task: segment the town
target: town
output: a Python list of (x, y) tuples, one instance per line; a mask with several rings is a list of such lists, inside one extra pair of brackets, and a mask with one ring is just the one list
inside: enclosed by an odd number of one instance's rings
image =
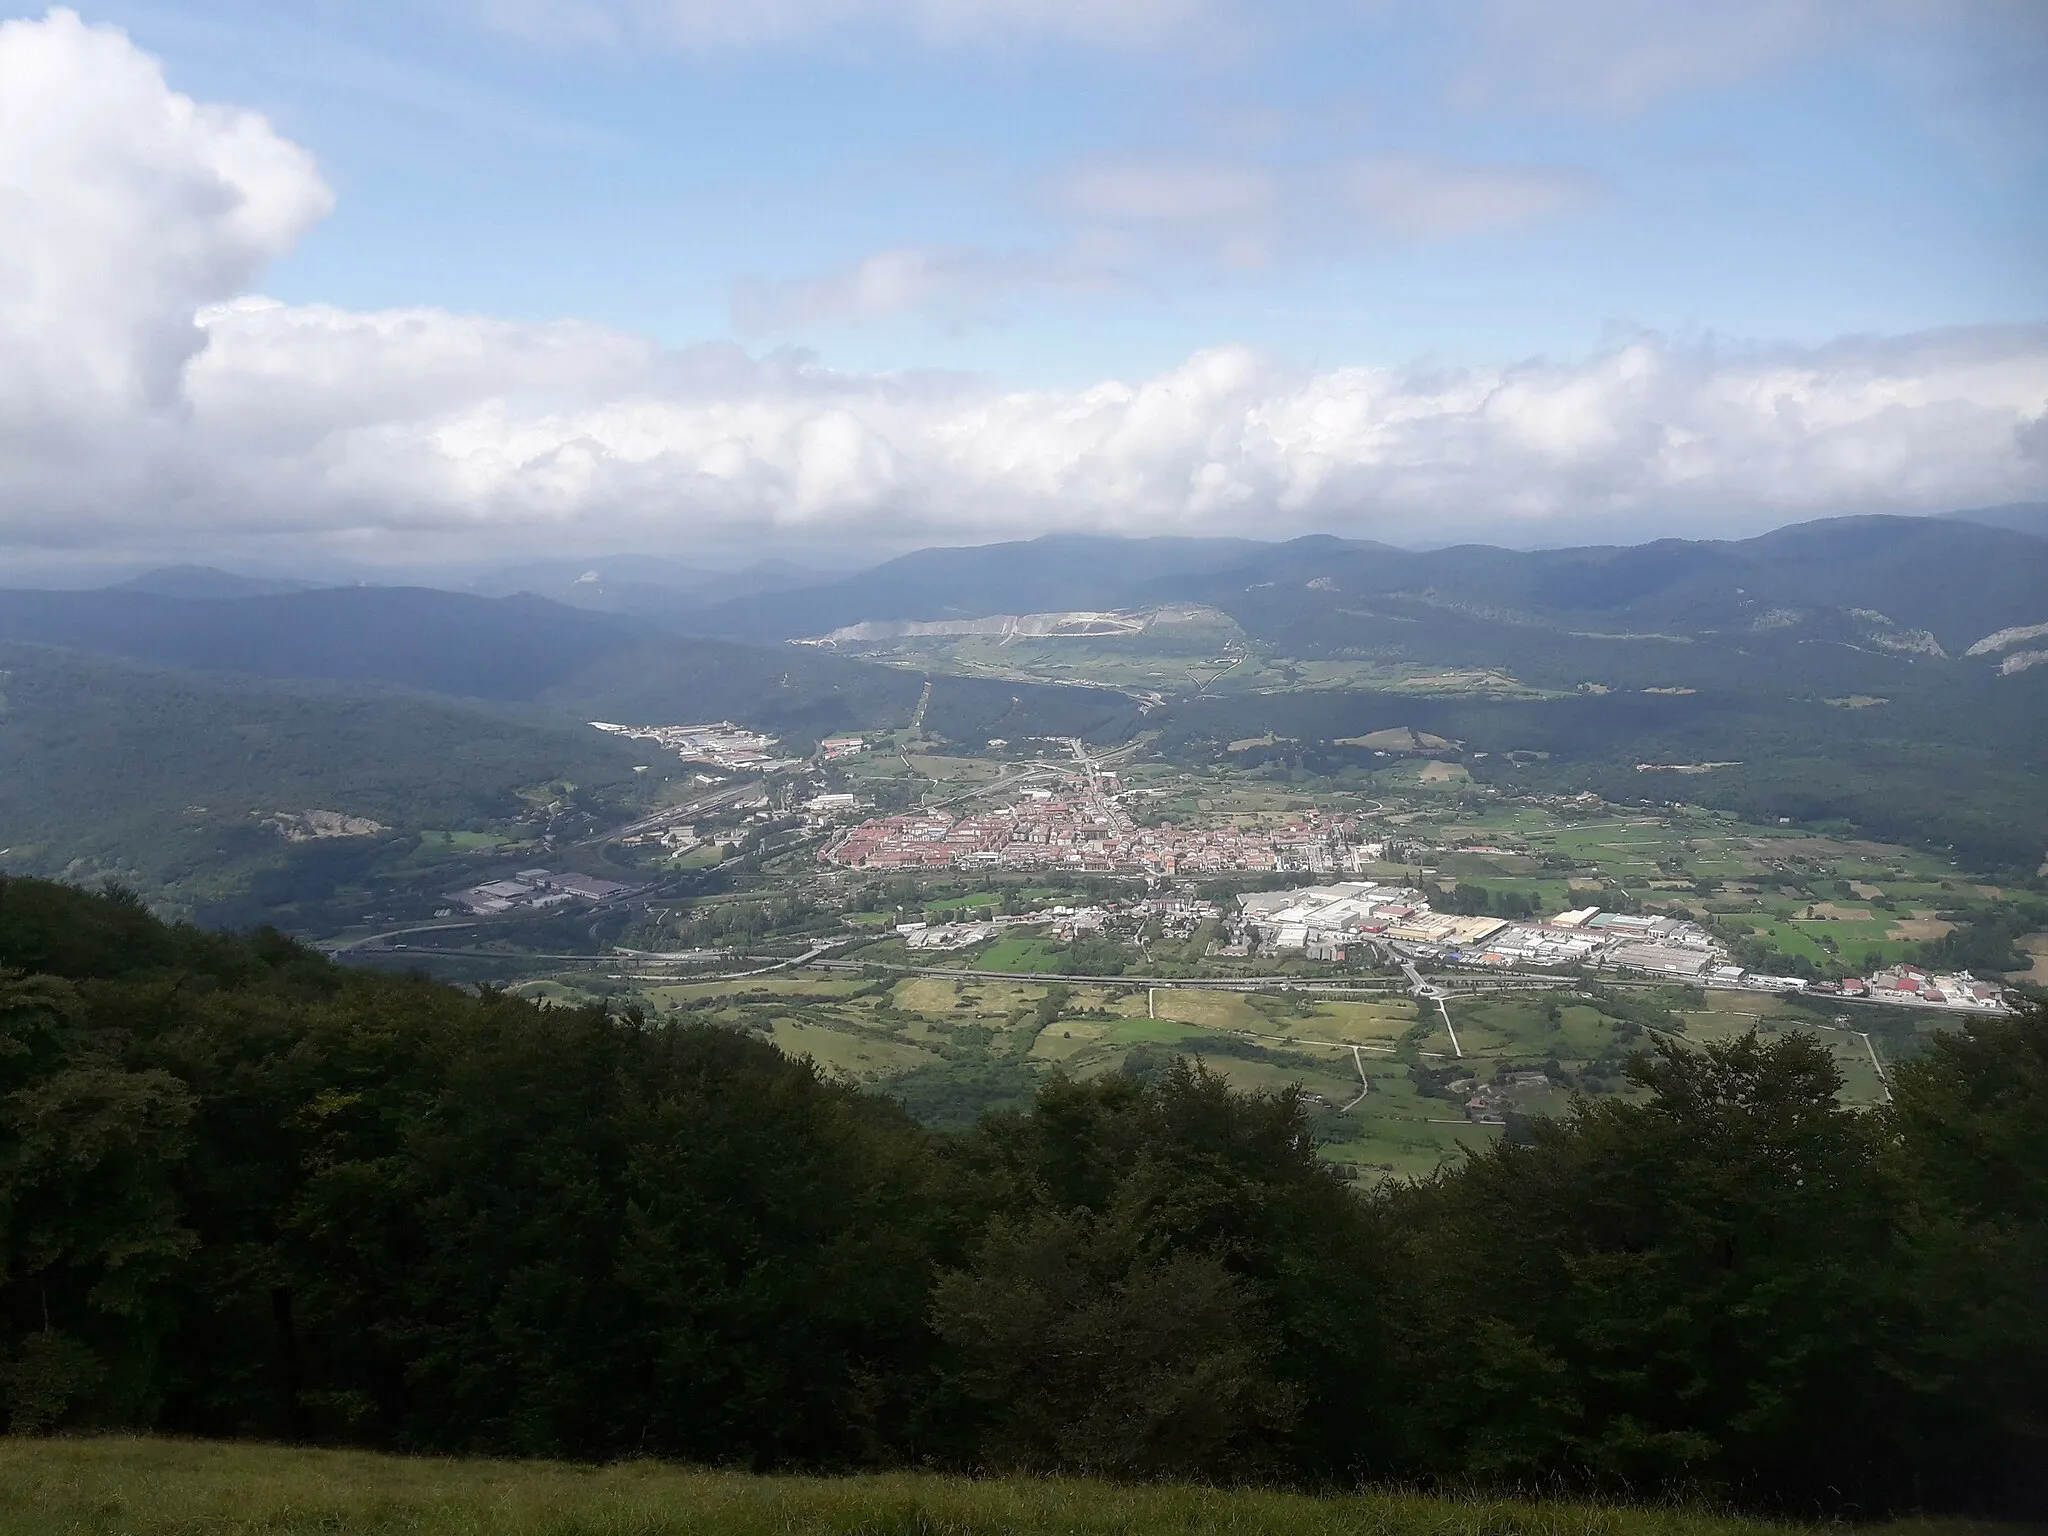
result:
[(1097, 772), (1085, 788), (1027, 789), (1018, 803), (957, 817), (938, 809), (868, 820), (831, 840), (821, 857), (844, 867), (865, 869), (1060, 869), (1082, 873), (1141, 873), (1154, 876), (1273, 871), (1325, 874), (1354, 872), (1380, 859), (1383, 846), (1365, 841), (1355, 818), (1308, 811), (1273, 829), (1139, 826), (1119, 802), (1117, 775)]
[[(1908, 966), (1835, 983), (1745, 970), (1706, 926), (1683, 914), (1606, 911), (1594, 906), (1523, 919), (1438, 912), (1417, 886), (1342, 879), (1333, 883), (1241, 895), (1229, 914), (1216, 913), (1226, 932), (1211, 952), (1223, 959), (1289, 954), (1338, 966), (1365, 958), (1487, 971), (1592, 969), (1703, 986), (1833, 995), (1855, 1000), (1981, 1012), (2005, 1012), (2004, 989), (1966, 973), (1936, 975)], [(1172, 876), (1286, 873), (1323, 877), (1363, 874), (1394, 852), (1418, 857), (1428, 850), (1369, 838), (1358, 817), (1308, 809), (1265, 827), (1140, 826), (1127, 809), (1119, 777), (1084, 760), (1085, 773), (1064, 779), (1057, 790), (1024, 789), (1016, 802), (956, 815), (934, 808), (870, 819), (830, 836), (819, 855), (826, 863), (860, 871), (1054, 871), (1071, 874), (1144, 875), (1155, 888)], [(972, 923), (903, 925), (898, 929), (908, 948), (953, 950), (973, 946), (1017, 918)], [(1139, 904), (1109, 904), (1049, 913), (1056, 938), (1129, 926)]]

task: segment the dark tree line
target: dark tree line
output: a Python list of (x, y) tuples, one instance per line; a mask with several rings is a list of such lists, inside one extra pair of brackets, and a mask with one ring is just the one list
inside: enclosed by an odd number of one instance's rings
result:
[(1540, 915), (1542, 907), (1540, 894), (1507, 890), (1498, 890), (1479, 884), (1460, 881), (1448, 889), (1433, 882), (1425, 882), (1424, 891), (1433, 908), (1459, 915), (1494, 916), (1510, 919), (1525, 919)]
[(1691, 1049), (1667, 1042), (1629, 1067), (1640, 1095), (1589, 1101), (1430, 1180), (1360, 1197), (1322, 1164), (1297, 1097), (1241, 1094), (1182, 1061), (1087, 1084), (1054, 1079), (1024, 1109), (945, 1135), (736, 1031), (557, 1008), (336, 967), (271, 933), (235, 939), (157, 923), (131, 901), (0, 879), (0, 1397), (13, 1433), (104, 1427), (592, 1459), (644, 1454), (764, 1467), (920, 1464), (1344, 1483), (1358, 1478), (1705, 1495), (1773, 1509), (2039, 1511), (2048, 1420), (2048, 1028), (2039, 1017), (1972, 1021), (1897, 1072), (1889, 1108), (1843, 1111), (1829, 1054), (1804, 1035)]

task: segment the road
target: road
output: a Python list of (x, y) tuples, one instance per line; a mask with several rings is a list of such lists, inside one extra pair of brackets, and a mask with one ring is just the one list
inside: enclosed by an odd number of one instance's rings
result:
[(802, 955), (787, 958), (750, 970), (713, 975), (691, 975), (688, 980), (725, 980), (742, 979), (819, 963), (822, 956), (832, 949), (855, 941), (860, 936), (850, 936), (820, 941)]
[(1360, 1093), (1351, 1101), (1340, 1107), (1340, 1112), (1348, 1112), (1359, 1104), (1368, 1096), (1370, 1089), (1370, 1082), (1365, 1069), (1361, 1046), (1354, 1044), (1351, 1048), (1361, 1083)]
[(1891, 1094), (1888, 1076), (1874, 1049), (1869, 1033), (1857, 1031), (1858, 1036), (1863, 1042), (1887, 1103), (1891, 1101)]
[(1248, 653), (1237, 656), (1206, 680), (1199, 683), (1197, 689), (1197, 694), (1205, 693), (1211, 685), (1232, 670), (1243, 664), (1248, 658)]
[(1411, 991), (1417, 999), (1428, 1002), (1433, 1001), (1438, 1008), (1457, 1059), (1463, 1059), (1464, 1054), (1448, 1012), (1444, 990), (1426, 981), (1417, 970), (1411, 960), (1404, 957), (1399, 962), (1411, 985)]
[(313, 946), (331, 957), (356, 952), (368, 947), (384, 943), (390, 939), (417, 933), (479, 927), (475, 920), (444, 920), (419, 924), (361, 936), (351, 940), (318, 942)]

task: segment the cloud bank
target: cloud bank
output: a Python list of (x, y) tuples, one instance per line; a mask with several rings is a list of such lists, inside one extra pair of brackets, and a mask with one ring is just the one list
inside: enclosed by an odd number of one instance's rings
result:
[[(0, 32), (0, 347), (0, 546), (223, 548), (240, 540), (351, 541), (385, 550), (724, 545), (758, 538), (962, 542), (1066, 529), (1276, 534), (1319, 529), (1412, 542), (1477, 536), (1516, 540), (1732, 531), (1841, 510), (1918, 511), (2048, 497), (2048, 327), (2005, 327), (1843, 341), (1824, 348), (1716, 347), (1640, 336), (1587, 358), (1461, 370), (1368, 366), (1309, 371), (1238, 346), (1214, 347), (1153, 378), (1026, 392), (963, 376), (844, 374), (799, 354), (753, 355), (723, 343), (678, 350), (592, 324), (520, 324), (426, 309), (365, 313), (247, 298), (244, 291), (331, 203), (313, 160), (254, 115), (178, 96), (122, 34), (60, 12)], [(785, 304), (894, 303), (892, 286), (971, 281), (936, 258), (874, 275), (863, 293), (782, 294)], [(1486, 216), (1505, 193), (1488, 184), (1412, 215), (1450, 226)], [(1387, 207), (1414, 205), (1398, 164), (1358, 193)], [(1239, 189), (1192, 184), (1175, 194), (1199, 213)]]

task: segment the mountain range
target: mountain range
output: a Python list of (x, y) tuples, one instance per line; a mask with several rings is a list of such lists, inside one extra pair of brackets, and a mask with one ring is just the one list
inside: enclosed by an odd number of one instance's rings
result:
[(1319, 591), (1334, 599), (1410, 595), (1468, 613), (1557, 625), (1615, 622), (1691, 632), (1745, 630), (1767, 615), (1857, 608), (1881, 615), (1896, 627), (1929, 631), (1944, 647), (1959, 651), (1991, 630), (2048, 619), (2048, 540), (2012, 529), (1941, 519), (1861, 516), (1800, 524), (1742, 541), (1663, 540), (1639, 545), (1528, 551), (1467, 545), (1420, 552), (1319, 534), (1273, 545), (1238, 540), (1122, 539), (1066, 535), (1013, 544), (921, 551), (825, 585), (733, 599), (699, 609), (679, 622), (696, 633), (757, 642), (817, 635), (865, 621), (963, 619), (987, 614), (1136, 607), (1168, 601), (1206, 601), (1232, 613), (1264, 602), (1254, 595), (1272, 586)]

